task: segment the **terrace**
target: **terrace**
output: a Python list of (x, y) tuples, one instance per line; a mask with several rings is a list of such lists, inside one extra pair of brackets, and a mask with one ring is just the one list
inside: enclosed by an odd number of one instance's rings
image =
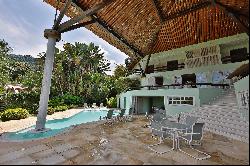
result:
[[(0, 164), (135, 164), (139, 165), (146, 164), (173, 164), (184, 165), (189, 164), (204, 165), (236, 164), (245, 165), (249, 164), (249, 105), (248, 101), (249, 91), (247, 86), (248, 76), (240, 80), (233, 85), (227, 82), (219, 83), (213, 80), (212, 76), (214, 71), (223, 69), (223, 74), (229, 69), (235, 70), (243, 64), (249, 63), (249, 29), (248, 1), (230, 0), (197, 0), (175, 1), (149, 0), (145, 1), (139, 0), (121, 0), (99, 1), (91, 0), (87, 1), (79, 0), (46, 0), (44, 1), (60, 11), (53, 27), (45, 30), (45, 36), (48, 40), (43, 83), (40, 97), (39, 110), (36, 123), (35, 132), (47, 132), (45, 127), (54, 55), (55, 44), (61, 39), (61, 34), (82, 27), (86, 28), (130, 56), (131, 60), (129, 67), (132, 71), (131, 77), (139, 77), (142, 85), (137, 89), (132, 89), (119, 95), (118, 108), (126, 109), (126, 114), (130, 114), (132, 121), (116, 121), (110, 126), (102, 120), (73, 126), (57, 135), (48, 138), (29, 141), (16, 141), (0, 140)], [(152, 137), (152, 129), (149, 118), (138, 114), (155, 114), (151, 111), (152, 106), (165, 107), (165, 116), (170, 115), (174, 117), (180, 113), (185, 116), (192, 115), (199, 118), (199, 122), (205, 123), (205, 130), (201, 145), (199, 149), (208, 153), (211, 157), (205, 160), (196, 160), (184, 154), (177, 150), (161, 155), (154, 153), (147, 146), (158, 143), (159, 137)], [(204, 74), (199, 72), (206, 72), (206, 81), (196, 82), (196, 76)], [(164, 149), (171, 147), (172, 142), (166, 139), (160, 148)], [(35, 125), (35, 118), (30, 121), (17, 121), (24, 122), (23, 126)], [(176, 78), (180, 75), (184, 75), (181, 83), (177, 80), (173, 83), (172, 77)], [(61, 23), (64, 14), (70, 17), (68, 21)], [(239, 60), (233, 59), (242, 51)], [(6, 130), (17, 130), (14, 125)], [(188, 149), (187, 144), (181, 142), (181, 145)], [(189, 78), (194, 82), (188, 84)], [(231, 57), (231, 50), (235, 50)], [(185, 76), (190, 75), (187, 80)], [(150, 78), (154, 78), (153, 83)], [(66, 111), (65, 116), (69, 116)], [(130, 113), (131, 108), (134, 112)]]
[[(0, 142), (0, 164), (44, 164), (48, 165), (61, 164), (85, 164), (89, 165), (96, 164), (130, 164), (141, 165), (145, 164), (184, 165), (188, 164), (189, 165), (221, 165), (234, 164), (245, 165), (249, 164), (249, 147), (247, 143), (229, 139), (223, 136), (222, 136), (208, 132), (205, 133), (201, 150), (204, 150), (211, 155), (210, 159), (198, 161), (178, 151), (174, 151), (161, 155), (157, 154), (150, 150), (149, 150), (147, 146), (158, 142), (157, 138), (152, 138), (150, 129), (145, 127), (145, 124), (148, 124), (148, 120), (143, 116), (135, 116), (133, 122), (118, 122), (114, 125), (104, 125), (103, 122), (92, 123), (75, 126), (72, 130), (47, 139), (19, 142)], [(171, 145), (171, 141), (166, 141), (162, 148), (166, 148)]]

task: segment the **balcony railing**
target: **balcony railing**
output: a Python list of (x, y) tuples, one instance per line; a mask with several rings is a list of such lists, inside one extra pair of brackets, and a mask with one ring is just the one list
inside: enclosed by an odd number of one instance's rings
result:
[(205, 83), (196, 83), (192, 84), (174, 84), (160, 85), (148, 86), (132, 87), (129, 88), (128, 91), (135, 90), (141, 90), (142, 88), (145, 89), (145, 88), (149, 90), (166, 89), (174, 89), (176, 88), (180, 89), (185, 87), (186, 88), (196, 88), (200, 86), (206, 85), (207, 86), (221, 88), (226, 89), (224, 88), (229, 87), (229, 84), (221, 84)]

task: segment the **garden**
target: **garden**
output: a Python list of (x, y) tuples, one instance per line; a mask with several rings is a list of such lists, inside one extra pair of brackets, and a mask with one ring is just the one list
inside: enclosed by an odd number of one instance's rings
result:
[[(141, 83), (137, 80), (133, 80), (126, 78), (128, 72), (127, 65), (128, 59), (125, 60), (126, 66), (117, 64), (113, 75), (107, 75), (105, 72), (109, 71), (111, 63), (105, 58), (99, 47), (94, 45), (94, 43), (86, 44), (77, 42), (73, 44), (68, 43), (64, 44), (63, 50), (56, 49), (50, 95), (48, 106), (47, 114), (51, 115), (56, 112), (64, 111), (73, 108), (83, 107), (84, 103), (88, 103), (90, 105), (95, 102), (98, 106), (101, 103), (108, 107), (116, 108), (116, 95), (127, 90), (131, 87), (138, 87)], [(6, 41), (0, 39), (0, 117), (1, 121), (15, 120), (37, 115), (43, 74), (43, 66), (46, 54), (42, 52), (35, 58), (28, 55), (17, 55), (11, 54), (12, 49)], [(23, 87), (22, 89), (16, 90), (7, 87), (11, 85)]]

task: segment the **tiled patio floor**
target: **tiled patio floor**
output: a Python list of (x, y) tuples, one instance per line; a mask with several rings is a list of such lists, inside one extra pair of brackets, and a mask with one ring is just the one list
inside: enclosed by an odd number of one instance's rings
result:
[(51, 138), (33, 141), (17, 142), (0, 142), (0, 164), (112, 164), (162, 164), (171, 165), (176, 164), (180, 165), (189, 164), (193, 164), (202, 165), (207, 164), (211, 165), (232, 164), (246, 165), (249, 164), (249, 144), (225, 138), (225, 137), (206, 132), (204, 137), (203, 144), (201, 148), (212, 156), (210, 159), (198, 161), (178, 151), (174, 151), (163, 155), (159, 155), (148, 149), (147, 146), (158, 142), (159, 141), (151, 137), (150, 129), (142, 127), (149, 122), (144, 118), (138, 117), (132, 122), (119, 122), (111, 126), (103, 125), (103, 122), (84, 124), (75, 127), (70, 131)]

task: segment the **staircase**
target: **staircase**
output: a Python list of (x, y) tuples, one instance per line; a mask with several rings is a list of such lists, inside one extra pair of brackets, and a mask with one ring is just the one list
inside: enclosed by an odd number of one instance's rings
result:
[(236, 97), (234, 89), (230, 89), (225, 91), (222, 95), (218, 97), (208, 105), (203, 105), (195, 110), (195, 111), (187, 113), (184, 113), (184, 116), (188, 115), (192, 116), (199, 117), (199, 122), (204, 122), (205, 126), (204, 130), (205, 130), (221, 135), (234, 139), (249, 143), (249, 122), (245, 120), (241, 117), (239, 112), (238, 109)]

